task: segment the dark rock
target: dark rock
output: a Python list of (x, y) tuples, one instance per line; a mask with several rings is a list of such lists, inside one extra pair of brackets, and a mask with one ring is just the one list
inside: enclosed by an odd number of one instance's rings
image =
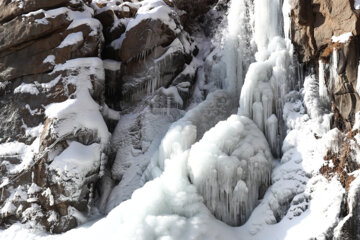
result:
[(165, 47), (169, 45), (176, 37), (176, 35), (174, 31), (170, 29), (168, 25), (165, 24), (160, 20), (147, 19), (142, 21), (128, 31), (126, 33), (125, 37), (121, 46), (119, 55), (122, 62), (127, 63), (134, 59), (142, 59), (146, 56), (153, 51), (153, 49), (160, 46)]
[(68, 0), (35, 0), (37, 1), (31, 0), (16, 1), (4, 0), (0, 0), (0, 22), (3, 22), (20, 15), (23, 14), (38, 10), (39, 9), (49, 9), (57, 7), (66, 5), (70, 1)]

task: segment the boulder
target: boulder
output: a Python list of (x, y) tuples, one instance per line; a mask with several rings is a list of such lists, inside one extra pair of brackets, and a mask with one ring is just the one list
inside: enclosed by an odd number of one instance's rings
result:
[(15, 1), (5, 0), (1, 0), (0, 3), (0, 23), (8, 20), (17, 16), (41, 9), (48, 9), (55, 8), (61, 6), (63, 6), (70, 2), (69, 0), (50, 0), (52, 1), (44, 0), (39, 0), (35, 1), (31, 0)]

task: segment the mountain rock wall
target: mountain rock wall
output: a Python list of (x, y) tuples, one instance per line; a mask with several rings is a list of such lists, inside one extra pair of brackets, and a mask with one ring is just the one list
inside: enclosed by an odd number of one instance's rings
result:
[(291, 37), (297, 51), (300, 61), (304, 62), (308, 71), (311, 67), (315, 67), (315, 71), (319, 72), (319, 60), (325, 63), (325, 81), (332, 106), (332, 111), (340, 113), (341, 118), (334, 119), (334, 126), (349, 130), (355, 121), (355, 113), (360, 110), (359, 98), (359, 94), (357, 90), (358, 67), (359, 63), (360, 45), (360, 17), (359, 19), (360, 9), (355, 9), (354, 0), (295, 0), (291, 2)]

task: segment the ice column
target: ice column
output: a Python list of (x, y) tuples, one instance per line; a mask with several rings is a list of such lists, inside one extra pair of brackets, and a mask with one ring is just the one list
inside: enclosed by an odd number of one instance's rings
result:
[(360, 61), (358, 67), (357, 79), (356, 90), (359, 95), (360, 95)]
[(327, 101), (328, 99), (328, 95), (327, 88), (325, 80), (325, 68), (324, 64), (322, 60), (319, 60), (319, 94), (320, 98), (324, 101)]
[(249, 0), (232, 0), (228, 16), (228, 26), (224, 34), (224, 60), (226, 64), (226, 77), (222, 85), (233, 97), (233, 99), (237, 102), (238, 95), (242, 87), (244, 77), (248, 67), (253, 60), (254, 50), (251, 41), (253, 33), (253, 1)]

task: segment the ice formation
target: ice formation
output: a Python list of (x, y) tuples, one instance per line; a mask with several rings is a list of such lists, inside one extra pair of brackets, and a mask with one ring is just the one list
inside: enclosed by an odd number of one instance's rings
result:
[(319, 63), (319, 95), (322, 100), (325, 101), (328, 99), (328, 95), (326, 83), (325, 76), (325, 68), (324, 64), (322, 60), (320, 60)]
[(253, 33), (253, 14), (253, 1), (249, 0), (243, 1), (231, 1), (228, 18), (228, 26), (225, 32), (224, 60), (226, 64), (226, 77), (222, 85), (224, 89), (231, 93), (234, 99), (236, 100), (242, 87), (247, 69), (250, 64), (253, 60), (254, 50), (255, 47), (251, 41)]
[[(254, 25), (254, 40), (257, 47), (256, 58), (256, 62), (251, 64), (246, 75), (244, 83), (241, 91), (239, 103), (239, 114), (253, 119), (257, 125), (264, 133), (271, 147), (272, 152), (275, 157), (279, 157), (281, 155), (279, 147), (284, 136), (284, 130), (280, 127), (284, 97), (296, 84), (296, 80), (292, 66), (295, 66), (292, 56), (293, 54), (293, 49), (289, 39), (283, 39), (283, 22), (287, 23), (286, 26), (289, 27), (286, 15), (284, 21), (282, 18), (282, 1), (263, 1), (254, 1), (254, 18), (256, 19)], [(233, 64), (228, 61), (228, 65)]]
[(248, 218), (252, 210), (257, 204), (257, 200), (261, 198), (270, 183), (270, 178), (272, 166), (272, 158), (268, 144), (263, 134), (249, 118), (233, 115), (226, 121), (218, 123), (215, 127), (208, 131), (200, 141), (192, 146), (189, 155), (188, 163), (190, 179), (204, 199), (206, 205), (217, 218), (231, 225), (236, 226), (243, 224)]

